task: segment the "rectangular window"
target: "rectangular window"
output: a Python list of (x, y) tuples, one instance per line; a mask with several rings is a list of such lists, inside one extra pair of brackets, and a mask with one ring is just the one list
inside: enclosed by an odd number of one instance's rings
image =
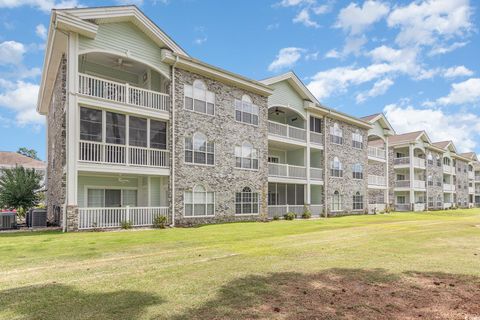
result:
[(254, 169), (254, 170), (258, 169), (258, 157), (257, 150), (248, 145), (244, 144), (242, 147), (238, 146), (235, 147), (235, 166), (238, 168), (250, 169)]
[(214, 147), (214, 143), (203, 140), (198, 139), (198, 141), (196, 140), (194, 145), (194, 139), (190, 137), (185, 137), (185, 162), (190, 163), (201, 164), (214, 165), (215, 158), (214, 153), (215, 152)]
[(184, 207), (185, 205), (184, 214), (185, 217), (191, 217), (214, 216), (214, 192), (198, 191), (193, 191), (188, 191), (184, 193)]
[(106, 189), (105, 192), (105, 207), (121, 207), (122, 205), (121, 198), (121, 190), (119, 189), (114, 190)]
[(311, 116), (310, 119), (310, 131), (312, 132), (321, 133), (322, 131), (322, 124), (321, 126), (322, 121), (321, 119), (314, 117)]
[(203, 83), (197, 86), (187, 85), (184, 86), (185, 102), (184, 106), (186, 110), (189, 110), (210, 115), (215, 115), (215, 95), (213, 92), (206, 90), (206, 85), (205, 88)]
[(102, 142), (102, 111), (100, 110), (93, 109), (82, 107), (80, 109), (80, 139), (88, 141)]
[(116, 144), (120, 144), (124, 145), (125, 143), (126, 123), (126, 119), (125, 115), (111, 112), (106, 112), (106, 143)]
[(259, 212), (258, 193), (251, 192), (250, 190), (244, 190), (244, 191), (236, 193), (235, 202), (235, 214), (239, 215), (246, 214), (258, 214)]
[(236, 121), (255, 125), (258, 125), (259, 117), (259, 107), (247, 101), (243, 101), (241, 100), (235, 99), (235, 119)]
[(140, 118), (131, 116), (129, 118), (129, 145), (133, 146), (142, 147), (148, 147), (147, 134), (147, 119)]
[(87, 207), (101, 207), (114, 208), (130, 206), (131, 207), (137, 207), (137, 190), (131, 189), (87, 189)]
[(353, 198), (353, 210), (363, 210), (363, 196), (361, 195), (354, 195)]
[(160, 149), (166, 149), (167, 143), (166, 144), (167, 134), (167, 126), (166, 122), (151, 120), (150, 121), (150, 146), (151, 148)]
[(343, 170), (339, 169), (331, 169), (331, 176), (334, 177), (343, 177)]
[(342, 145), (343, 143), (343, 137), (335, 135), (330, 134), (332, 135), (330, 135), (331, 141), (332, 143)]
[(359, 172), (353, 171), (353, 179), (363, 179), (363, 172)]
[(278, 165), (279, 161), (279, 157), (273, 156), (268, 156), (268, 162), (271, 163), (277, 163)]
[(404, 196), (397, 196), (397, 204), (405, 204), (406, 202), (406, 197)]

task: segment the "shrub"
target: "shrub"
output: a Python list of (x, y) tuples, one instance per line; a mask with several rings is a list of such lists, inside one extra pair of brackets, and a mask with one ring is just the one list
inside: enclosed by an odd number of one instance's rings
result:
[(304, 211), (302, 214), (302, 218), (305, 219), (310, 219), (312, 215), (310, 211), (308, 210)]
[(132, 222), (127, 220), (125, 221), (121, 221), (121, 228), (124, 229), (131, 229), (133, 226)]
[(284, 219), (287, 220), (294, 220), (296, 218), (296, 214), (293, 212), (288, 212), (288, 213), (284, 215)]
[(274, 217), (273, 215), (273, 220), (278, 220), (281, 218), (279, 216), (275, 215)]
[(153, 221), (153, 227), (156, 228), (164, 229), (166, 226), (167, 220), (166, 216), (163, 216), (159, 215), (155, 217)]

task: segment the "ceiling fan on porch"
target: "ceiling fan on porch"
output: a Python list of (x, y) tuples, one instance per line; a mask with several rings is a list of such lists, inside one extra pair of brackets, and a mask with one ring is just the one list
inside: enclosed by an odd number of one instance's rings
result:
[(285, 113), (285, 112), (277, 107), (276, 106), (273, 110), (269, 111), (270, 114), (274, 114), (278, 116)]
[(128, 183), (129, 181), (129, 180), (124, 178), (121, 176), (119, 176), (118, 179), (119, 182), (123, 184), (124, 183)]
[(114, 65), (114, 67), (121, 68), (128, 67), (126, 68), (133, 67), (133, 63), (129, 61), (122, 58), (115, 58), (113, 59)]

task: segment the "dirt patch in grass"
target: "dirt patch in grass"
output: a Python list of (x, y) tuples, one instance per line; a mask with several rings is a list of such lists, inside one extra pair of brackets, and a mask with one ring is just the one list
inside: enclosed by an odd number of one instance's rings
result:
[(405, 273), (399, 276), (390, 274), (383, 270), (354, 270), (334, 269), (318, 274), (278, 273), (265, 276), (251, 276), (235, 280), (222, 288), (217, 299), (178, 317), (178, 319), (284, 319), (288, 320), (307, 319), (455, 319), (469, 320), (480, 319), (480, 278), (438, 273)]

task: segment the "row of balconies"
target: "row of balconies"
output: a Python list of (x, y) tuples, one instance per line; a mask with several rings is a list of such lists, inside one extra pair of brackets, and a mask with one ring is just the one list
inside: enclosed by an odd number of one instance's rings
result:
[[(268, 121), (268, 133), (274, 136), (285, 138), (300, 142), (307, 142), (307, 130), (289, 125), (284, 124), (272, 121)], [(310, 143), (314, 145), (321, 146), (324, 144), (323, 139), (323, 134), (315, 132), (309, 132)]]

